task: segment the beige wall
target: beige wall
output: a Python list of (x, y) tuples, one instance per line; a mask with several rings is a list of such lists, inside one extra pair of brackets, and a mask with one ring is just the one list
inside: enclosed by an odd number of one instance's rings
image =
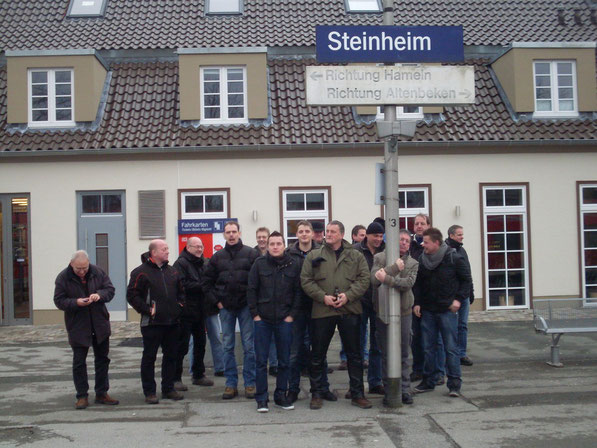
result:
[(75, 121), (89, 122), (95, 120), (107, 72), (103, 66), (93, 55), (83, 55), (79, 56), (45, 56), (25, 57), (19, 56), (7, 57), (7, 123), (28, 123), (28, 69), (35, 68), (74, 68), (74, 102)]
[(268, 94), (267, 53), (242, 53), (240, 54), (179, 54), (179, 88), (180, 116), (182, 120), (197, 120), (201, 119), (200, 96), (200, 66), (247, 66), (247, 94), (248, 118), (253, 119), (267, 118), (268, 114)]
[[(161, 161), (144, 160), (68, 161), (62, 157), (28, 158), (25, 164), (4, 158), (0, 164), (0, 193), (27, 192), (31, 193), (31, 239), (34, 319), (36, 323), (48, 321), (50, 315), (40, 311), (55, 309), (52, 301), (55, 275), (67, 265), (70, 256), (76, 249), (76, 190), (92, 190), (121, 189), (126, 191), (127, 253), (127, 274), (140, 263), (138, 256), (147, 249), (148, 241), (138, 239), (138, 190), (166, 189), (166, 230), (173, 261), (177, 250), (178, 189), (230, 187), (231, 216), (240, 219), (244, 243), (255, 245), (255, 231), (259, 226), (280, 229), (279, 186), (331, 186), (332, 218), (342, 220), (348, 230), (355, 224), (367, 224), (380, 213), (380, 207), (374, 204), (374, 164), (382, 161), (382, 157), (311, 157), (251, 159), (228, 154), (225, 160), (201, 159), (191, 156), (174, 155)], [(469, 254), (478, 299), (483, 295), (482, 271), (481, 220), (479, 184), (495, 182), (529, 182), (533, 295), (539, 297), (579, 295), (579, 285), (576, 180), (596, 180), (597, 153), (425, 155), (421, 149), (418, 155), (401, 155), (399, 163), (400, 184), (431, 184), (433, 223), (444, 233), (451, 224), (461, 224), (465, 230), (465, 246)], [(252, 210), (258, 211), (258, 221), (252, 221)], [(454, 213), (456, 204), (462, 208), (458, 218)]]
[(597, 87), (595, 75), (595, 48), (551, 48), (547, 49), (513, 48), (492, 64), (496, 74), (513, 107), (516, 112), (534, 112), (534, 93), (533, 60), (576, 60), (578, 108), (580, 112), (597, 111)]

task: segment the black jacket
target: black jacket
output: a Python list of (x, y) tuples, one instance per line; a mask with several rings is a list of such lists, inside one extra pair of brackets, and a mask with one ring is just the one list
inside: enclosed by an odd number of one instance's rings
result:
[[(92, 336), (95, 332), (97, 342), (100, 343), (110, 336), (111, 332), (108, 310), (104, 304), (112, 300), (115, 290), (107, 274), (98, 267), (90, 264), (86, 277), (87, 283), (86, 287), (75, 273), (70, 265), (57, 276), (55, 283), (54, 302), (56, 307), (64, 311), (65, 324), (70, 345), (90, 347), (92, 343)], [(85, 298), (94, 293), (98, 293), (100, 300), (84, 307), (79, 307), (76, 302), (78, 298)]]
[[(458, 254), (462, 256), (465, 261), (469, 271), (471, 271), (470, 262), (467, 253), (462, 244), (448, 237), (445, 241), (448, 246), (454, 248)], [(471, 278), (471, 285), (469, 297), (471, 305), (474, 301), (474, 286)]]
[(462, 257), (453, 249), (449, 247), (441, 262), (436, 268), (431, 270), (427, 269), (420, 258), (417, 278), (413, 290), (415, 297), (415, 306), (420, 305), (423, 311), (430, 311), (439, 313), (448, 311), (454, 299), (461, 301), (467, 298), (470, 292), (471, 282), (470, 270)]
[(250, 270), (247, 291), (247, 300), (250, 311), (253, 317), (259, 315), (265, 322), (277, 324), (290, 315), (293, 319), (298, 315), (301, 298), (300, 276), (301, 264), (294, 258), (285, 253), (279, 260), (268, 254), (257, 259)]
[[(180, 274), (172, 267), (166, 263), (160, 267), (145, 253), (141, 257), (144, 262), (132, 271), (127, 291), (127, 301), (135, 310), (141, 314), (141, 326), (160, 325), (171, 325), (178, 322), (185, 303), (185, 294)], [(156, 302), (156, 315), (151, 318), (151, 302)]]
[[(364, 255), (368, 265), (370, 272), (373, 266), (374, 258), (375, 254), (379, 253), (384, 251), (385, 247), (385, 242), (382, 242), (376, 253), (371, 253), (367, 244), (367, 236), (362, 241), (353, 245), (353, 247), (360, 251)], [(373, 286), (370, 284), (367, 290), (361, 299), (361, 303), (365, 306), (373, 307), (373, 301), (372, 303), (373, 293)]]
[(185, 293), (185, 306), (182, 312), (181, 318), (188, 321), (202, 322), (205, 316), (204, 293), (201, 284), (205, 261), (203, 256), (197, 257), (187, 251), (186, 246), (173, 266), (180, 274)]
[[(285, 253), (294, 258), (298, 263), (302, 270), (302, 265), (308, 253), (312, 250), (320, 247), (320, 245), (313, 240), (312, 243), (311, 250), (306, 252), (301, 251), (299, 245), (298, 241), (286, 249)], [(313, 303), (311, 298), (304, 292), (301, 285), (301, 302), (299, 306), (300, 311), (307, 313), (310, 317)]]
[(225, 309), (240, 310), (247, 304), (246, 295), (247, 285), (249, 272), (254, 262), (259, 256), (259, 252), (251, 247), (243, 245), (242, 241), (239, 242), (231, 247), (227, 242), (224, 249), (220, 250), (213, 255), (204, 273), (202, 284), (207, 300), (214, 305), (221, 302)]
[(414, 234), (410, 245), (409, 253), (411, 257), (418, 261), (420, 257), (423, 252), (423, 246), (417, 242), (416, 237)]

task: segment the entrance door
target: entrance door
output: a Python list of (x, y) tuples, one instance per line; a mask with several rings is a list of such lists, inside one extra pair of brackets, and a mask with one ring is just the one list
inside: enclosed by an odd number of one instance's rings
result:
[(32, 324), (31, 282), (30, 275), (30, 242), (29, 231), (30, 227), (29, 194), (0, 194), (0, 295), (1, 305), (0, 324), (5, 325)]
[(91, 263), (97, 265), (108, 274), (115, 288), (115, 296), (107, 305), (112, 320), (126, 320), (127, 315), (126, 294), (126, 238), (125, 207), (125, 191), (89, 191), (77, 193), (78, 231), (78, 248), (88, 252)]

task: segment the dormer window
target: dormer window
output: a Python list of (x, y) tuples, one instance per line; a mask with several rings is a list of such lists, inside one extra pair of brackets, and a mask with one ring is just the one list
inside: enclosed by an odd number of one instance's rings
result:
[(73, 69), (33, 69), (28, 71), (28, 85), (29, 97), (28, 120), (30, 126), (35, 127), (66, 127), (75, 125), (74, 118)]
[(242, 14), (242, 0), (206, 0), (206, 14), (210, 15), (227, 14)]
[(108, 0), (71, 0), (69, 6), (67, 14), (68, 17), (103, 17), (107, 3)]
[(382, 12), (381, 0), (345, 0), (345, 7), (347, 13), (373, 13)]
[(575, 61), (554, 60), (556, 61), (543, 60), (534, 62), (533, 66), (534, 72), (535, 102), (535, 116), (578, 116), (576, 76), (576, 65)]

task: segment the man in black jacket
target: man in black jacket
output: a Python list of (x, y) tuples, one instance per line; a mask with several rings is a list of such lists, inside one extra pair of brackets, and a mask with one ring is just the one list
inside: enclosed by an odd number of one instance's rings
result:
[[(470, 306), (474, 301), (474, 289), (472, 280), (469, 297), (461, 301), (461, 306), (458, 311), (458, 329), (457, 342), (461, 365), (471, 366), (474, 364), (467, 355), (468, 322), (469, 310)], [(458, 254), (462, 256), (466, 263), (470, 272), (470, 262), (466, 251), (463, 246), (464, 232), (462, 226), (456, 225), (452, 225), (448, 230), (448, 237), (445, 241), (448, 246), (454, 248)]]
[(442, 335), (446, 356), (447, 384), (450, 396), (456, 397), (460, 396), (461, 382), (461, 371), (456, 339), (457, 335), (458, 317), (457, 313), (462, 301), (469, 296), (471, 284), (470, 271), (464, 260), (456, 251), (445, 244), (441, 232), (435, 228), (429, 228), (423, 234), (423, 241), (424, 253), (420, 256), (417, 278), (413, 289), (415, 297), (415, 304), (413, 311), (416, 316), (421, 318), (421, 328), (425, 358), (422, 382), (414, 388), (417, 393), (432, 391), (435, 387), (437, 371), (436, 360), (438, 344), (438, 332)]
[(181, 391), (189, 390), (182, 382), (183, 360), (188, 352), (190, 335), (193, 335), (193, 358), (191, 368), (193, 378), (191, 383), (202, 386), (213, 386), (214, 382), (205, 376), (205, 370), (204, 359), (206, 342), (204, 294), (201, 283), (205, 262), (203, 255), (204, 245), (199, 237), (190, 237), (187, 242), (186, 246), (173, 266), (180, 274), (184, 288), (186, 301), (181, 317), (178, 346), (178, 356), (175, 375), (174, 389)]
[(235, 328), (237, 319), (239, 324), (244, 354), (243, 367), (243, 376), (245, 388), (245, 398), (255, 398), (255, 358), (253, 328), (253, 320), (247, 305), (246, 294), (249, 271), (259, 255), (258, 251), (242, 244), (239, 224), (231, 220), (225, 224), (224, 229), (225, 247), (214, 254), (205, 270), (202, 285), (208, 301), (216, 305), (220, 310), (224, 351), (224, 362), (226, 385), (222, 398), (231, 399), (238, 395), (238, 375), (234, 349), (235, 345)]
[(175, 269), (168, 265), (169, 249), (165, 241), (157, 239), (150, 241), (149, 251), (141, 256), (143, 263), (132, 271), (127, 291), (127, 301), (141, 316), (141, 331), (143, 339), (143, 352), (141, 364), (141, 373), (142, 385), (146, 403), (156, 405), (159, 401), (156, 395), (155, 370), (155, 362), (158, 350), (161, 345), (163, 356), (161, 370), (161, 383), (162, 397), (174, 400), (180, 400), (185, 397), (173, 388), (178, 351), (178, 337), (180, 316), (185, 303), (184, 288), (179, 274)]
[(75, 405), (75, 409), (85, 409), (88, 405), (88, 391), (89, 387), (86, 362), (89, 346), (93, 347), (95, 362), (95, 402), (100, 404), (117, 405), (119, 402), (108, 395), (109, 383), (108, 374), (109, 360), (109, 337), (111, 333), (109, 315), (105, 303), (111, 301), (115, 292), (114, 288), (107, 274), (98, 267), (89, 263), (88, 254), (81, 249), (73, 254), (69, 266), (58, 275), (55, 282), (54, 302), (57, 307), (65, 312), (65, 323), (69, 341), (73, 351), (73, 364), (72, 368), (77, 400)]
[(300, 278), (300, 262), (285, 253), (285, 240), (279, 232), (272, 232), (267, 239), (267, 253), (257, 259), (250, 270), (247, 291), (247, 302), (254, 321), (254, 335), (256, 359), (256, 397), (258, 412), (268, 412), (267, 362), (273, 335), (277, 352), (278, 366), (274, 396), (275, 404), (286, 410), (294, 409), (292, 402), (287, 396), (289, 379), (289, 361), (292, 338), (293, 321), (299, 311), (301, 297)]

